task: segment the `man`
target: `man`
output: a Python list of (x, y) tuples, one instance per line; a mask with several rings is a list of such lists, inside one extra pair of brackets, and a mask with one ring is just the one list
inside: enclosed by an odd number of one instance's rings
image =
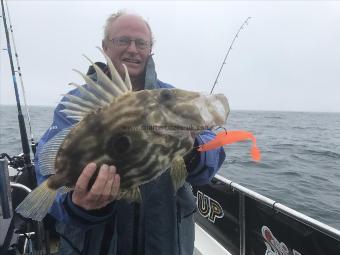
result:
[[(153, 181), (141, 186), (142, 203), (130, 203), (123, 201), (115, 200), (119, 191), (120, 179), (114, 166), (100, 165), (100, 171), (93, 185), (88, 187), (89, 182), (97, 167), (93, 162), (85, 167), (76, 184), (74, 191), (68, 194), (58, 195), (50, 211), (57, 220), (56, 226), (61, 238), (61, 249), (60, 254), (111, 254), (117, 255), (128, 254), (166, 255), (192, 254), (194, 241), (194, 225), (193, 216), (196, 206), (190, 184), (198, 185), (208, 183), (224, 161), (225, 155), (223, 148), (199, 154), (194, 151), (186, 158), (188, 173), (187, 181), (174, 195), (171, 179), (168, 171)], [(121, 76), (124, 77), (125, 72), (122, 64), (126, 64), (134, 90), (168, 88), (173, 87), (157, 79), (151, 54), (152, 48), (152, 33), (148, 23), (139, 16), (119, 12), (110, 16), (106, 24), (102, 46), (105, 52), (111, 59)], [(39, 169), (39, 155), (45, 143), (63, 129), (75, 123), (59, 111), (64, 107), (59, 104), (55, 111), (53, 123), (50, 129), (45, 133), (40, 142), (35, 160), (38, 182), (45, 180), (48, 176), (41, 176)], [(213, 139), (214, 134), (208, 130), (196, 137), (195, 144), (201, 144)], [(96, 74), (91, 66), (87, 75), (96, 80)], [(107, 72), (106, 64), (97, 64)], [(75, 95), (80, 92), (76, 89), (68, 93)]]

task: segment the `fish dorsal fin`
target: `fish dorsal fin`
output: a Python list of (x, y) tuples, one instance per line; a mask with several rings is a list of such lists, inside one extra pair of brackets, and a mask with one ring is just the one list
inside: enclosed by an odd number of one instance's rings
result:
[(132, 91), (131, 81), (126, 66), (123, 64), (125, 72), (125, 80), (123, 80), (114, 66), (111, 60), (104, 52), (101, 48), (97, 47), (101, 52), (105, 58), (111, 75), (111, 78), (101, 70), (101, 68), (97, 65), (94, 62), (84, 55), (85, 58), (91, 63), (95, 70), (97, 75), (97, 81), (92, 80), (89, 76), (75, 69), (72, 69), (82, 76), (88, 86), (82, 86), (75, 83), (69, 83), (79, 89), (80, 95), (64, 95), (68, 100), (60, 102), (66, 107), (61, 112), (65, 113), (67, 117), (80, 121), (85, 116), (92, 112), (97, 110), (97, 109), (109, 104), (113, 101), (115, 97), (119, 97)]
[(43, 176), (47, 176), (53, 174), (55, 174), (55, 160), (60, 146), (63, 142), (65, 138), (73, 127), (74, 127), (74, 125), (60, 131), (58, 134), (53, 137), (47, 142), (44, 145), (40, 154), (39, 164), (40, 172)]

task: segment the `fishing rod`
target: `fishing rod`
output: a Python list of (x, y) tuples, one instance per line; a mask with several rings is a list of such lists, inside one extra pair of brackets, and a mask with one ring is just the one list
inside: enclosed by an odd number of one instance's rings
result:
[[(11, 50), (11, 47), (9, 35), (6, 18), (6, 15), (4, 5), (4, 0), (1, 0), (2, 14), (3, 21), (6, 38), (8, 56), (9, 56), (10, 63), (13, 83), (15, 92), (16, 102), (18, 114), (18, 118), (21, 140), (22, 147), (23, 153), (23, 158), (24, 168), (33, 170), (32, 169), (32, 164), (30, 156), (30, 149), (29, 145), (28, 140), (25, 123), (21, 108), (20, 100), (17, 83), (16, 78), (16, 74), (14, 69), (13, 58)], [(29, 171), (33, 173), (35, 172), (33, 171)]]
[[(2, 16), (6, 38), (8, 56), (9, 56), (11, 71), (15, 94), (18, 114), (19, 131), (20, 131), (22, 150), (24, 152), (17, 157), (10, 158), (7, 154), (1, 154), (0, 158), (6, 157), (9, 161), (12, 167), (13, 167), (22, 173), (14, 177), (13, 181), (24, 187), (32, 189), (36, 187), (37, 185), (34, 167), (31, 160), (30, 153), (30, 149), (26, 130), (25, 121), (22, 113), (16, 77), (16, 73), (14, 69), (13, 59), (8, 29), (4, 4), (4, 0), (1, 0), (1, 4)], [(26, 235), (24, 250), (25, 255), (26, 253), (25, 248), (27, 243), (28, 243), (33, 254), (43, 254), (42, 249), (43, 251), (42, 241), (44, 238), (43, 230), (44, 232), (42, 222), (25, 222), (25, 229), (32, 229), (36, 235), (33, 238), (29, 238), (25, 232), (20, 234)], [(22, 232), (17, 226), (16, 217), (11, 217), (3, 245), (0, 250), (0, 254), (8, 254), (8, 252), (14, 232), (18, 233)], [(18, 204), (27, 193), (19, 189), (15, 189), (11, 192), (12, 198), (12, 206)], [(46, 247), (46, 254), (50, 254)]]
[(35, 155), (36, 149), (36, 143), (35, 143), (33, 134), (32, 129), (31, 120), (30, 116), (27, 102), (26, 98), (26, 94), (24, 86), (23, 81), (20, 63), (19, 64), (19, 59), (16, 47), (14, 36), (13, 28), (11, 20), (8, 6), (7, 1), (5, 2), (6, 6), (7, 14), (10, 32), (11, 32), (11, 35), (13, 46), (15, 58), (16, 60), (17, 72), (19, 76), (22, 94), (26, 111), (26, 113), (29, 129), (31, 143), (31, 147), (34, 155)]
[(248, 22), (251, 17), (248, 17), (242, 24), (235, 35), (233, 39), (231, 44), (230, 45), (225, 57), (221, 66), (218, 73), (212, 88), (210, 92), (211, 95), (218, 81), (218, 79), (220, 75), (224, 65), (226, 64), (226, 61), (228, 57), (234, 43), (238, 37), (238, 36), (240, 32), (244, 27), (246, 25), (248, 25)]

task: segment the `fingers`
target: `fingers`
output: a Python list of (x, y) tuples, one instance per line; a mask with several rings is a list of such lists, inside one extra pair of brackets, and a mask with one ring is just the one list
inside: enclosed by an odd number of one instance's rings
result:
[(115, 168), (114, 166), (110, 166), (108, 170), (109, 176), (107, 180), (106, 184), (102, 192), (102, 200), (107, 200), (109, 199), (111, 195), (111, 191), (114, 181)]
[(116, 170), (115, 166), (110, 166), (109, 169), (109, 176), (105, 186), (103, 190), (99, 201), (104, 203), (105, 201), (108, 203), (116, 199), (118, 195), (120, 184), (120, 178), (118, 174), (116, 174)]
[(111, 191), (111, 195), (113, 199), (116, 199), (118, 197), (120, 189), (120, 178), (119, 174), (115, 174), (114, 176), (114, 180), (113, 185)]
[(84, 169), (82, 173), (78, 179), (76, 184), (75, 189), (72, 195), (72, 201), (77, 205), (87, 210), (97, 209), (101, 208), (105, 206), (117, 198), (119, 192), (120, 182), (120, 178), (118, 174), (116, 174), (116, 167), (114, 166), (103, 165), (101, 166), (97, 177), (95, 181), (90, 190), (88, 190), (89, 181), (95, 172), (97, 167), (95, 163), (89, 163)]
[[(110, 174), (108, 165), (104, 164), (105, 165), (102, 165), (100, 169), (97, 177), (90, 191), (90, 193), (94, 196), (96, 196), (96, 199), (100, 199), (98, 198), (103, 194), (106, 184), (109, 180), (110, 178)], [(112, 178), (112, 173), (111, 175), (111, 180)]]
[(85, 195), (87, 192), (89, 182), (94, 173), (95, 173), (97, 166), (95, 163), (89, 163), (84, 169), (80, 176), (79, 177), (76, 183), (74, 193), (76, 193), (80, 196)]

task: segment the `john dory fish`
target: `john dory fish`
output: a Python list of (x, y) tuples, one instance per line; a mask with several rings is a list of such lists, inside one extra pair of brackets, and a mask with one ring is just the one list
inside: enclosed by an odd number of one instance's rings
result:
[[(42, 175), (52, 175), (31, 193), (25, 199), (17, 208), (17, 212), (28, 218), (39, 220), (43, 219), (52, 205), (57, 192), (68, 192), (72, 190), (84, 167), (90, 162), (95, 162), (99, 168), (102, 164), (115, 165), (120, 176), (121, 183), (119, 199), (134, 201), (140, 200), (139, 186), (156, 178), (169, 169), (171, 174), (175, 190), (183, 183), (186, 177), (186, 171), (183, 157), (193, 149), (194, 140), (192, 135), (197, 134), (204, 129), (222, 125), (226, 122), (229, 111), (228, 101), (224, 95), (215, 95), (205, 96), (199, 93), (177, 89), (162, 89), (133, 91), (128, 72), (125, 66), (125, 80), (121, 78), (110, 59), (103, 53), (106, 59), (110, 72), (110, 78), (100, 68), (91, 62), (96, 71), (97, 77), (96, 81), (78, 71), (88, 85), (81, 86), (74, 84), (80, 91), (79, 96), (65, 95), (66, 99), (62, 102), (65, 107), (63, 111), (69, 118), (80, 121), (70, 128), (65, 129), (60, 132), (44, 145), (41, 155), (41, 169)], [(166, 127), (179, 127), (174, 130)], [(194, 127), (190, 131), (188, 127)]]

